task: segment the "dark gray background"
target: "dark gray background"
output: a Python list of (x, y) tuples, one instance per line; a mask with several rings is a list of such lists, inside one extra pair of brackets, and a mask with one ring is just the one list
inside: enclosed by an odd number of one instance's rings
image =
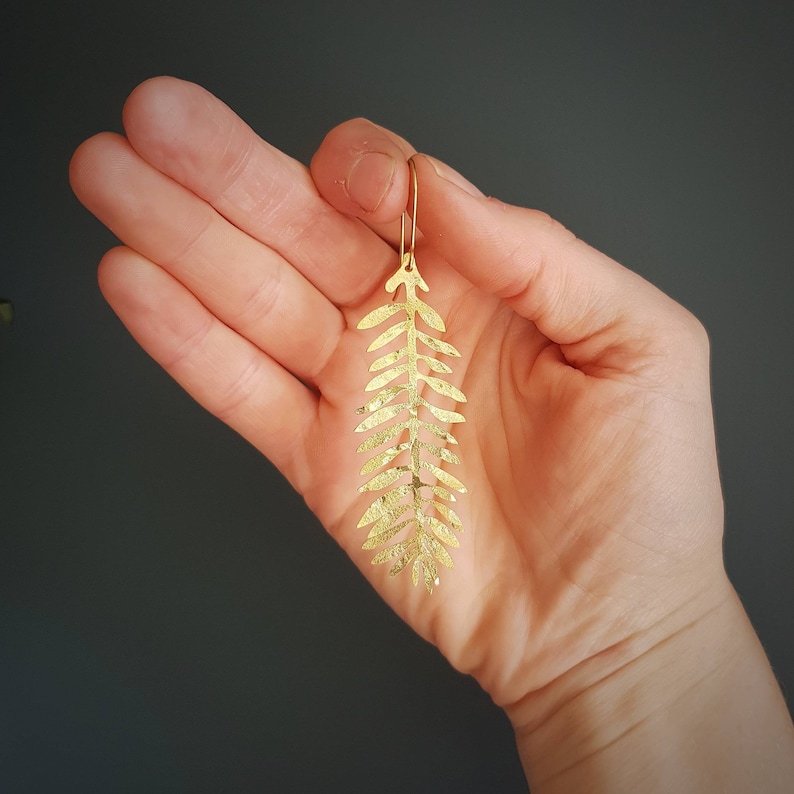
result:
[(95, 263), (114, 240), (69, 194), (67, 162), (76, 144), (95, 131), (120, 128), (121, 102), (138, 81), (165, 72), (201, 83), (224, 99), (270, 141), (306, 163), (328, 129), (350, 116), (368, 115), (458, 168), (488, 193), (551, 213), (586, 240), (645, 275), (701, 317), (712, 336), (716, 420), (727, 508), (726, 555), (730, 572), (785, 688), (794, 688), (794, 534), (792, 251), (794, 112), (791, 3), (423, 3), (116, 2), (4, 2), (0, 24), (3, 75), (0, 294), (16, 303), (16, 326), (0, 335), (0, 786), (3, 791), (525, 791), (507, 720), (480, 691), (392, 616), (266, 460), (193, 403), (136, 346), (103, 302), (95, 283)]

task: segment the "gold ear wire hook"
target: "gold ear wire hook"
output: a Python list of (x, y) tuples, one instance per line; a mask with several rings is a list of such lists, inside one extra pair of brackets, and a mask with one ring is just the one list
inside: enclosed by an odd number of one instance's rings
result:
[[(409, 255), (408, 263), (405, 266), (405, 270), (410, 272), (414, 268), (415, 260), (415, 248), (417, 224), (416, 220), (417, 216), (418, 196), (418, 182), (416, 166), (412, 155), (408, 160), (408, 162), (411, 178), (411, 186), (409, 187), (409, 203), (412, 203), (411, 218), (411, 227)], [(405, 258), (406, 228), (406, 216), (409, 210), (405, 209), (401, 215), (400, 252), (399, 254), (401, 266)], [(395, 291), (391, 301), (396, 300), (397, 291)], [(413, 193), (413, 201), (410, 200), (411, 192)]]
[[(412, 223), (411, 228), (410, 247), (409, 251), (410, 259), (405, 269), (409, 271), (413, 268), (416, 236), (417, 222), (418, 188), (418, 182), (416, 166), (412, 155), (408, 162), (412, 181), (413, 195), (411, 218)], [(401, 262), (404, 255), (405, 237), (405, 221), (407, 210), (402, 213), (401, 228)]]
[(401, 223), (400, 246), (400, 263), (402, 263), (404, 257), (405, 237), (405, 210), (401, 214)]

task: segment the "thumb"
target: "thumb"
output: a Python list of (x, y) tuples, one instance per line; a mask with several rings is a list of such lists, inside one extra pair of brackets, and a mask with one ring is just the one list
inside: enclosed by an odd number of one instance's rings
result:
[(588, 374), (607, 376), (634, 375), (638, 373), (669, 379), (671, 368), (690, 363), (707, 373), (708, 347), (705, 330), (689, 312), (641, 277), (580, 240), (543, 212), (508, 205), (485, 196), (455, 170), (431, 157), (417, 154), (410, 144), (392, 132), (361, 118), (341, 124), (328, 134), (312, 161), (311, 172), (319, 191), (334, 208), (357, 217), (393, 245), (398, 238), (400, 213), (405, 209), (409, 194), (408, 158), (413, 155), (418, 178), (418, 224), (424, 245), (429, 245), (478, 289), (501, 297), (516, 312), (534, 323), (547, 338), (558, 344), (567, 362)]
[(703, 349), (706, 336), (696, 318), (646, 280), (580, 240), (559, 223), (540, 211), (511, 206), (492, 198), (488, 198), (452, 168), (426, 155), (416, 155), (419, 200), (418, 223), (426, 243), (438, 251), (448, 262), (478, 288), (503, 298), (515, 312), (532, 321), (547, 338), (560, 345), (568, 362), (592, 374), (625, 373), (646, 367), (649, 361), (669, 360), (683, 350)]

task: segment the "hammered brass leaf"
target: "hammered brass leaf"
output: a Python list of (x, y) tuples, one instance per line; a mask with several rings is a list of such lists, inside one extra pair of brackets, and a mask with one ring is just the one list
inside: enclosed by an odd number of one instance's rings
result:
[(408, 429), (408, 421), (400, 422), (382, 430), (372, 435), (359, 445), (357, 452), (362, 452), (374, 449)]
[(388, 469), (380, 473), (359, 488), (360, 492), (368, 491), (381, 490), (389, 486), (404, 474), (410, 471), (410, 467), (404, 465)]
[(375, 377), (365, 386), (365, 391), (373, 391), (387, 384), (398, 377), (400, 375), (408, 371), (409, 367), (409, 363), (405, 363), (386, 371)]
[[(390, 576), (394, 576), (401, 572), (413, 559), (418, 553), (418, 549), (414, 547), (407, 552), (401, 559), (397, 561), (389, 571)], [(428, 587), (428, 591), (432, 593), (432, 585), (438, 583), (434, 581), (428, 585), (426, 580), (426, 586)], [(373, 564), (377, 564), (374, 558), (372, 559)]]
[(358, 529), (369, 524), (387, 514), (398, 515), (405, 511), (399, 511), (394, 507), (398, 501), (411, 491), (411, 485), (402, 485), (375, 500), (362, 517), (357, 525)]
[(460, 413), (439, 408), (436, 406), (429, 403), (420, 397), (417, 401), (417, 404), (426, 408), (439, 420), (446, 423), (457, 423), (466, 422), (465, 418)]
[[(443, 374), (450, 374), (453, 370), (443, 362), (425, 355), (418, 354), (417, 358), (428, 365), (428, 366), (432, 371)], [(404, 349), (401, 351), (404, 356), (406, 351)], [(372, 366), (370, 371), (374, 371)]]
[(358, 324), (358, 329), (367, 329), (378, 325), (405, 307), (399, 303), (390, 303), (377, 308), (364, 317)]
[[(430, 348), (436, 352), (442, 353), (451, 356), (460, 357), (460, 353), (450, 344), (432, 337), (422, 332), (417, 330), (416, 333), (417, 338)], [(372, 349), (377, 349), (373, 347)]]
[(441, 438), (450, 444), (457, 445), (458, 443), (454, 436), (446, 430), (437, 425), (425, 422), (420, 420), (418, 425), (422, 428)]
[(416, 538), (412, 538), (398, 543), (376, 554), (373, 560), (373, 564), (378, 564), (403, 554), (407, 551), (409, 547), (414, 546), (417, 542)]
[(445, 543), (453, 547), (459, 547), (459, 542), (452, 530), (436, 518), (430, 515), (427, 520), (429, 525), (436, 536)]
[(453, 509), (441, 503), (435, 501), (432, 503), (435, 510), (446, 519), (455, 531), (463, 531), (463, 526), (461, 520)]
[[(385, 368), (394, 364), (402, 358), (407, 355), (408, 351), (407, 346), (395, 351), (388, 353), (377, 359), (370, 365), (369, 370), (371, 372), (375, 372)], [(432, 370), (432, 365), (430, 365)]]
[(419, 444), (420, 448), (428, 451), (432, 455), (452, 464), (459, 464), (460, 460), (456, 454), (448, 449), (439, 447), (435, 445), (420, 441)]
[(388, 448), (373, 457), (361, 468), (360, 473), (362, 475), (370, 473), (376, 469), (388, 464), (399, 454), (410, 447), (409, 443), (405, 443)]
[(409, 321), (403, 321), (392, 326), (384, 332), (371, 343), (366, 352), (372, 352), (384, 346), (400, 335), (408, 329), (409, 325)]
[(408, 519), (392, 526), (382, 532), (375, 534), (370, 533), (367, 539), (362, 546), (362, 549), (373, 549), (384, 544), (405, 527), (411, 523), (413, 519)]
[(438, 378), (420, 374), (418, 377), (429, 385), (435, 392), (444, 396), (449, 397), (459, 402), (465, 402), (466, 399), (462, 392), (454, 386)]
[(428, 485), (422, 482), (422, 487), (429, 488), (437, 496), (442, 499), (453, 502), (456, 501), (456, 497), (450, 492), (440, 486), (436, 485)]
[(465, 486), (451, 474), (428, 461), (420, 460), (419, 465), (428, 470), (440, 481), (447, 486), (462, 493), (466, 492)]
[(424, 576), (425, 584), (429, 592), (432, 592), (433, 583), (434, 584), (438, 582), (438, 571), (434, 561), (430, 555), (424, 555), (421, 559), (424, 569)]
[[(399, 403), (399, 404), (387, 406), (378, 410), (364, 420), (356, 427), (355, 432), (362, 432), (373, 428), (389, 419), (393, 418), (403, 411), (410, 407), (410, 403)], [(366, 413), (366, 408), (358, 408), (357, 414)]]
[(445, 332), (446, 330), (445, 324), (439, 314), (431, 307), (418, 298), (416, 304), (417, 311), (424, 322), (429, 326), (438, 331)]
[(412, 582), (415, 587), (418, 585), (419, 577), (422, 568), (420, 559), (415, 559), (412, 568)]
[(431, 548), (434, 557), (447, 568), (453, 568), (454, 566), (453, 560), (447, 551), (435, 537), (428, 537), (427, 541)]
[[(437, 354), (459, 357), (459, 352), (451, 344), (417, 330), (417, 316), (434, 331), (445, 332), (445, 325), (440, 315), (416, 295), (417, 288), (427, 291), (427, 286), (418, 272), (412, 250), (401, 256), (400, 266), (387, 283), (387, 291), (396, 293), (403, 286), (405, 293), (403, 301), (386, 304), (368, 313), (358, 324), (359, 330), (371, 329), (402, 312), (406, 318), (390, 326), (369, 345), (368, 352), (377, 351), (405, 333), (405, 345), (378, 358), (370, 366), (370, 372), (379, 372), (365, 387), (366, 391), (382, 390), (356, 412), (371, 414), (355, 428), (355, 432), (367, 432), (392, 419), (399, 418), (398, 422), (376, 431), (357, 447), (359, 452), (372, 452), (398, 436), (401, 442), (373, 454), (361, 469), (362, 476), (379, 472), (358, 489), (363, 492), (392, 488), (372, 503), (358, 523), (359, 528), (373, 524), (363, 545), (364, 549), (371, 550), (388, 543), (405, 531), (403, 538), (376, 553), (372, 559), (374, 565), (394, 560), (389, 572), (394, 577), (411, 564), (411, 578), (415, 586), (421, 579), (430, 594), (439, 583), (437, 563), (452, 569), (453, 561), (444, 544), (452, 548), (460, 546), (456, 533), (464, 529), (458, 516), (445, 502), (455, 502), (453, 491), (465, 493), (467, 489), (456, 477), (426, 457), (451, 465), (460, 464), (460, 458), (445, 446), (459, 443), (445, 426), (466, 421), (464, 416), (456, 411), (434, 405), (420, 395), (420, 387), (427, 385), (426, 395), (434, 394), (462, 404), (467, 400), (460, 389), (437, 376), (450, 374), (452, 370), (447, 364), (419, 350), (419, 343)], [(431, 444), (420, 432), (428, 433), (440, 441)], [(422, 472), (429, 473), (435, 482), (422, 480)], [(420, 409), (426, 409), (430, 416), (419, 417)], [(400, 403), (391, 403), (399, 395), (404, 395)], [(404, 463), (393, 465), (404, 454)]]
[[(370, 530), (367, 537), (370, 539), (383, 534), (388, 530), (393, 521), (409, 509), (411, 508), (411, 504), (402, 504), (400, 510), (391, 512), (376, 521)], [(414, 520), (410, 518), (402, 522), (401, 526), (405, 526)]]

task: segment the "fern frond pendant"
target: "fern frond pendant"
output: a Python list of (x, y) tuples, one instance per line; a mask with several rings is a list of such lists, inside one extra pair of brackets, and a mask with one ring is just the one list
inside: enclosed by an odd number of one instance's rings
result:
[[(373, 549), (387, 545), (372, 558), (372, 564), (391, 563), (390, 573), (393, 577), (411, 565), (412, 580), (415, 587), (421, 578), (430, 594), (439, 583), (438, 563), (450, 569), (454, 563), (446, 547), (459, 547), (457, 533), (463, 531), (461, 520), (450, 504), (457, 500), (452, 492), (466, 493), (465, 485), (437, 463), (458, 464), (461, 460), (447, 447), (458, 442), (445, 426), (466, 421), (458, 411), (436, 406), (420, 393), (430, 391), (461, 404), (467, 400), (462, 392), (439, 376), (451, 373), (451, 368), (433, 354), (460, 358), (460, 353), (450, 344), (417, 328), (417, 318), (432, 331), (445, 332), (445, 324), (437, 312), (417, 296), (416, 290), (430, 291), (416, 267), (415, 254), (417, 183), (415, 164), (409, 159), (413, 188), (410, 245), (406, 252), (405, 213), (402, 218), (400, 265), (384, 286), (393, 301), (373, 310), (358, 323), (359, 330), (374, 328), (392, 318), (397, 319), (367, 347), (370, 353), (395, 343), (400, 347), (377, 358), (368, 369), (375, 374), (364, 390), (378, 393), (355, 413), (369, 415), (355, 428), (356, 432), (376, 431), (357, 447), (359, 452), (377, 451), (361, 469), (362, 476), (377, 473), (358, 489), (362, 492), (387, 491), (375, 499), (358, 522), (359, 529), (373, 524), (362, 548)], [(404, 287), (404, 301), (395, 302), (400, 287)]]

